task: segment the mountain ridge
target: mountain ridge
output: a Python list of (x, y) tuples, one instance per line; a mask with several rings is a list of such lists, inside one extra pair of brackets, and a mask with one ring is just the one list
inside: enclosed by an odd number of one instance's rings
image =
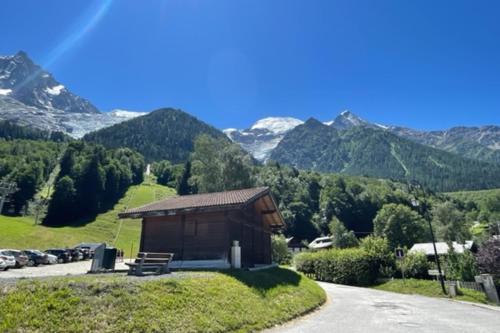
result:
[(229, 141), (225, 134), (214, 127), (181, 110), (172, 108), (163, 108), (151, 112), (143, 116), (138, 117), (86, 134), (82, 140), (101, 144), (108, 148), (128, 147), (137, 151), (144, 155), (145, 159), (149, 162), (161, 160), (168, 160), (174, 163), (182, 163), (187, 160), (194, 147), (194, 141), (199, 134), (206, 134), (218, 139)]
[(354, 126), (348, 129), (340, 130), (312, 118), (288, 132), (271, 154), (269, 159), (301, 169), (306, 169), (324, 172), (338, 172), (352, 175), (391, 179), (406, 182), (415, 182), (437, 191), (445, 191), (467, 189), (491, 188), (500, 186), (500, 165), (471, 159), (423, 145), (398, 136), (390, 132), (379, 129)]
[[(500, 126), (493, 125), (475, 126), (458, 126), (443, 130), (426, 131), (413, 129), (401, 126), (385, 125), (369, 122), (349, 111), (345, 110), (335, 117), (334, 120), (323, 122), (323, 124), (327, 125), (339, 130), (346, 130), (355, 127), (362, 127), (387, 131), (417, 143), (460, 155), (464, 157), (500, 164)], [(285, 135), (271, 137), (269, 142), (266, 141), (267, 138), (260, 133), (255, 133), (262, 136), (257, 144), (249, 145), (248, 141), (252, 141), (251, 128), (248, 130), (241, 130), (231, 129), (231, 131), (224, 131), (230, 138), (233, 141), (240, 144), (243, 148), (250, 152), (257, 160), (266, 161)], [(298, 126), (302, 120), (295, 118)], [(285, 134), (294, 128), (290, 128), (282, 134)], [(261, 128), (262, 132), (267, 129)]]

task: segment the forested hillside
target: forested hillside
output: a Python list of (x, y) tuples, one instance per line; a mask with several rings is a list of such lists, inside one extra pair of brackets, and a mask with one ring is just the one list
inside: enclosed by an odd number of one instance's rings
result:
[(94, 132), (87, 134), (84, 138), (85, 141), (98, 143), (110, 148), (128, 147), (141, 153), (148, 162), (160, 160), (168, 160), (174, 163), (178, 163), (186, 161), (193, 150), (194, 141), (197, 136), (204, 134), (229, 142), (229, 139), (221, 132), (213, 127), (182, 111), (170, 108), (166, 108), (154, 111), (146, 115)]
[(40, 140), (46, 140), (60, 142), (64, 141), (68, 141), (70, 138), (62, 132), (53, 132), (45, 131), (31, 127), (17, 125), (11, 122), (7, 121), (0, 121), (0, 138), (3, 138), (7, 140), (19, 139)]
[(14, 214), (19, 214), (47, 179), (49, 175), (56, 165), (58, 157), (64, 148), (64, 144), (48, 141), (21, 140), (17, 139), (11, 140), (0, 139), (0, 179), (7, 182), (15, 182), (18, 190), (11, 195), (8, 201), (3, 208), (3, 213)]
[(307, 169), (325, 172), (336, 172), (397, 180), (407, 182), (415, 182), (437, 191), (449, 191), (469, 189), (482, 189), (500, 187), (500, 166), (470, 159), (418, 144), (385, 131), (363, 127), (355, 127), (341, 131), (319, 122), (314, 119), (310, 119), (305, 124), (298, 126), (288, 133), (271, 154), (271, 159), (301, 169)]
[(70, 143), (60, 161), (60, 171), (55, 183), (54, 192), (50, 201), (44, 223), (48, 225), (68, 225), (79, 220), (92, 219), (99, 213), (111, 208), (123, 195), (130, 185), (142, 183), (145, 166), (143, 156), (127, 148), (122, 148), (114, 150), (107, 150), (102, 146), (79, 141)]

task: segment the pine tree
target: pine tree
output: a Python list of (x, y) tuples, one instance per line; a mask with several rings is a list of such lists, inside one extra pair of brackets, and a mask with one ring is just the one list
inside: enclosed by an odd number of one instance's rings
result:
[(184, 169), (176, 190), (179, 195), (186, 195), (191, 194), (193, 193), (193, 189), (191, 187), (189, 183), (189, 179), (191, 178), (191, 162), (188, 160), (185, 164)]

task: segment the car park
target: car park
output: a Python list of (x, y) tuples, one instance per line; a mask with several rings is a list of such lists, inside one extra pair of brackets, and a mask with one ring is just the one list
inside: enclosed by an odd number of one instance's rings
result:
[(57, 262), (60, 263), (67, 263), (72, 261), (72, 257), (70, 253), (67, 249), (56, 248), (52, 248), (45, 251), (46, 253), (51, 254), (57, 256)]
[(6, 267), (5, 270), (7, 269), (16, 267), (16, 262), (15, 257), (8, 252), (8, 250), (3, 249), (1, 250), (0, 251), (0, 259), (1, 259), (6, 263)]
[(32, 249), (28, 249), (23, 251), (24, 253), (28, 258), (28, 266), (37, 266), (41, 264), (49, 264), (48, 255), (40, 251)]
[(15, 268), (21, 268), (25, 267), (28, 263), (28, 258), (22, 251), (11, 249), (7, 250), (6, 251), (6, 252), (15, 258)]

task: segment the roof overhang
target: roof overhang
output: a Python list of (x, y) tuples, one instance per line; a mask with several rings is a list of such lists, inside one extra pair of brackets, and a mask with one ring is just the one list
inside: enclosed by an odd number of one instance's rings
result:
[(196, 207), (189, 207), (173, 209), (142, 210), (132, 209), (118, 214), (118, 218), (133, 218), (131, 219), (150, 217), (173, 216), (179, 215), (203, 213), (227, 211), (245, 209), (252, 205), (258, 210), (258, 213), (262, 215), (265, 222), (273, 229), (280, 229), (285, 225), (284, 220), (279, 210), (274, 197), (268, 188), (258, 193), (243, 203)]

